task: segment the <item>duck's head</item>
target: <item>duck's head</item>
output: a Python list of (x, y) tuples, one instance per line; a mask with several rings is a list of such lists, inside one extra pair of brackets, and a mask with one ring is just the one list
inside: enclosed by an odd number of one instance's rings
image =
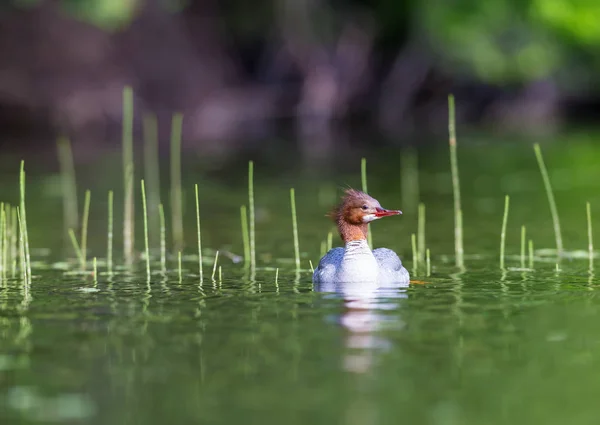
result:
[(401, 210), (390, 210), (382, 208), (380, 204), (377, 200), (365, 193), (354, 189), (347, 189), (345, 192), (340, 204), (329, 214), (337, 222), (343, 240), (349, 239), (345, 236), (342, 227), (353, 226), (360, 227), (365, 238), (366, 237), (367, 227), (368, 223), (384, 217), (402, 214)]

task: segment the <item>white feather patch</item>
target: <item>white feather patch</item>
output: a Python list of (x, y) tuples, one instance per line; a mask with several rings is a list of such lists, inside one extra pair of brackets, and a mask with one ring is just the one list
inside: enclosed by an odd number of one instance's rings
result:
[(364, 223), (368, 223), (373, 221), (379, 218), (374, 214), (368, 214), (363, 216), (362, 220)]

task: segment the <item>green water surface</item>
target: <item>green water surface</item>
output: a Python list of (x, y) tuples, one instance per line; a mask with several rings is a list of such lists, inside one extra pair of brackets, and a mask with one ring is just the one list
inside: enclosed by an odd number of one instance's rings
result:
[[(542, 144), (557, 200), (566, 252), (557, 269), (551, 216), (530, 141), (491, 141), (473, 137), (460, 143), (459, 160), (465, 227), (466, 271), (454, 268), (452, 191), (447, 146), (429, 145), (418, 150), (418, 186), (402, 190), (402, 178), (415, 178), (400, 162), (407, 150), (386, 149), (368, 153), (369, 192), (386, 207), (404, 209), (405, 215), (382, 220), (372, 226), (375, 245), (394, 248), (412, 271), (411, 234), (417, 231), (416, 200), (426, 203), (426, 242), (432, 253), (432, 276), (420, 268), (409, 287), (388, 291), (356, 305), (338, 295), (314, 292), (308, 262), (318, 263), (321, 244), (333, 226), (324, 216), (344, 186), (360, 187), (360, 151), (334, 164), (297, 165), (294, 156), (256, 161), (256, 233), (258, 268), (254, 276), (233, 260), (243, 253), (239, 206), (248, 203), (245, 161), (221, 166), (187, 154), (183, 170), (186, 241), (181, 282), (169, 239), (169, 273), (158, 272), (156, 228), (151, 228), (152, 276), (148, 284), (143, 261), (136, 263), (134, 272), (119, 270), (111, 276), (106, 273), (106, 192), (115, 188), (115, 262), (121, 266), (122, 168), (118, 154), (108, 154), (77, 163), (78, 191), (92, 190), (89, 255), (99, 257), (99, 277), (76, 274), (77, 264), (63, 228), (61, 191), (54, 161), (31, 154), (25, 157), (28, 171), (27, 212), (34, 277), (29, 287), (17, 278), (3, 281), (0, 288), (0, 423), (5, 424), (397, 424), (597, 424), (600, 411), (600, 304), (598, 280), (588, 266), (585, 203), (590, 200), (595, 224), (600, 224), (600, 147), (590, 135), (574, 134)], [(3, 158), (0, 186), (0, 199), (15, 204), (18, 199), (18, 157)], [(199, 183), (205, 263), (203, 283), (198, 278), (193, 183)], [(302, 268), (294, 271), (289, 187), (296, 188)], [(505, 193), (512, 195), (507, 236), (507, 270), (499, 270), (498, 255)], [(522, 224), (536, 246), (534, 270), (520, 268), (520, 237)], [(136, 194), (136, 249), (143, 249), (140, 190)], [(210, 279), (215, 249), (220, 251), (221, 278)], [(163, 199), (168, 204), (168, 171), (165, 167)]]

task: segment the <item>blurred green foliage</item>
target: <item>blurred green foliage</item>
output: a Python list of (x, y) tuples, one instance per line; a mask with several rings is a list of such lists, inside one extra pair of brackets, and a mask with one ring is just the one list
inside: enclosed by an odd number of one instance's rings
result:
[[(322, 0), (310, 2), (322, 16), (311, 16), (314, 25), (322, 32), (323, 22), (334, 23), (344, 19), (359, 4), (370, 11), (377, 24), (379, 41), (385, 45), (400, 45), (412, 38), (434, 53), (443, 64), (456, 72), (473, 75), (486, 82), (502, 84), (521, 83), (550, 76), (562, 78), (564, 83), (574, 78), (570, 69), (574, 67), (578, 68), (576, 79), (580, 81), (590, 80), (600, 66), (600, 26), (597, 21), (600, 16), (600, 1), (596, 0), (395, 0)], [(249, 39), (268, 38), (276, 25), (278, 0), (254, 3), (247, 0), (232, 0), (219, 4), (225, 23), (236, 36)], [(136, 12), (145, 0), (62, 0), (65, 9), (74, 16), (109, 30), (124, 28), (135, 16)], [(157, 0), (170, 11), (182, 10), (194, 0)], [(45, 0), (12, 0), (16, 5), (27, 6), (38, 4)], [(581, 75), (581, 69), (586, 69), (589, 75)]]

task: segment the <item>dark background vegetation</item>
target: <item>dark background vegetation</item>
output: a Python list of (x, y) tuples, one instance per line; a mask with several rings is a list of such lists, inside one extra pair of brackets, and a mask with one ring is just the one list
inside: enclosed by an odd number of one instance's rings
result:
[(391, 144), (417, 139), (416, 135), (443, 134), (447, 127), (447, 93), (456, 94), (458, 124), (531, 134), (549, 134), (571, 123), (593, 122), (599, 106), (600, 38), (600, 2), (581, 0), (223, 0), (6, 0), (0, 7), (0, 144), (39, 144), (54, 142), (56, 135), (67, 134), (81, 149), (120, 143), (121, 91), (126, 84), (134, 87), (137, 129), (145, 113), (157, 114), (161, 128), (161, 141), (168, 137), (170, 115), (176, 110), (185, 114), (184, 146), (206, 153), (231, 153), (250, 146), (264, 148), (268, 139), (295, 145), (307, 155), (332, 153), (337, 139), (371, 142), (376, 132)]

